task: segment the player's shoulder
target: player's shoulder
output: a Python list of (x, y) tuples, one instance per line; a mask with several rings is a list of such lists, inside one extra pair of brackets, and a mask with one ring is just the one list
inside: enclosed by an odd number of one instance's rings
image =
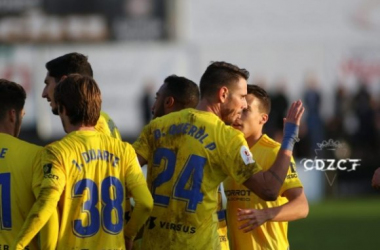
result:
[(100, 112), (100, 117), (102, 117), (106, 119), (110, 119), (110, 116), (107, 114), (109, 113), (107, 113), (102, 110)]
[(258, 142), (258, 146), (264, 148), (266, 148), (270, 150), (278, 151), (280, 148), (281, 144), (268, 136), (265, 134), (264, 133)]
[(0, 133), (0, 136), (1, 140), (8, 142), (6, 143), (12, 147), (19, 149), (20, 151), (24, 151), (32, 153), (40, 150), (44, 147), (25, 141), (8, 134), (2, 133)]

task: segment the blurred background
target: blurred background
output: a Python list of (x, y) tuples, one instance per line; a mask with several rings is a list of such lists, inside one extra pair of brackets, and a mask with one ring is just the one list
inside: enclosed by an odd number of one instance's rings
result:
[(296, 145), (295, 156), (298, 161), (317, 158), (318, 143), (331, 140), (344, 146), (344, 153), (334, 153), (334, 159), (361, 159), (356, 171), (306, 171), (299, 162), (298, 171), (311, 205), (309, 216), (306, 220), (290, 223), (289, 237), (292, 249), (378, 249), (380, 226), (380, 193), (370, 188), (373, 171), (380, 165), (380, 0), (284, 1), (279, 0), (265, 1), (229, 1), (121, 0), (64, 0), (0, 0), (0, 77), (15, 81), (23, 85), (28, 95), (21, 138), (42, 145), (60, 138), (64, 135), (59, 118), (53, 115), (47, 102), (41, 96), (46, 74), (45, 63), (54, 58), (74, 51), (87, 55), (94, 71), (94, 77), (99, 84), (103, 95), (103, 110), (112, 117), (126, 141), (133, 142), (149, 119), (149, 111), (157, 90), (167, 76), (173, 74), (187, 77), (198, 83), (202, 74), (210, 62), (221, 60), (233, 63), (250, 71), (251, 75), (249, 82), (264, 87), (272, 96), (272, 111), (265, 132), (280, 142), (282, 134), (282, 117), (293, 100), (302, 99), (307, 109), (300, 132), (301, 142)]

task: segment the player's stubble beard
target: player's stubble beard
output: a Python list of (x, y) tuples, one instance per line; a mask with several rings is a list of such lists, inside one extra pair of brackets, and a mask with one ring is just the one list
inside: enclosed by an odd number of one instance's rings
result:
[(159, 106), (158, 107), (154, 112), (153, 115), (153, 119), (157, 118), (158, 117), (164, 116), (165, 114), (164, 107), (164, 103), (163, 103)]
[(220, 110), (221, 115), (221, 119), (223, 120), (226, 125), (232, 125), (239, 117), (240, 119), (240, 115), (238, 111), (238, 110), (231, 108), (231, 106), (229, 104), (230, 100), (229, 100), (221, 106), (221, 112)]
[[(52, 113), (55, 115), (59, 115), (58, 111), (58, 107), (56, 106), (54, 107), (52, 107)], [(52, 102), (53, 102), (53, 101), (52, 100)]]
[(221, 118), (227, 126), (228, 125), (232, 125), (235, 119), (234, 118), (233, 113), (234, 115), (234, 110), (232, 109), (223, 109), (221, 112)]

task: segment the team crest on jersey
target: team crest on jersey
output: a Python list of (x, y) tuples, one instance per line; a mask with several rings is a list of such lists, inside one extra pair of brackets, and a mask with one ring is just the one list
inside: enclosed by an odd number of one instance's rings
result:
[(247, 147), (243, 145), (240, 150), (240, 153), (243, 160), (246, 165), (250, 164), (255, 162), (252, 155), (250, 151)]
[(50, 163), (46, 164), (43, 166), (44, 175), (45, 174), (50, 174), (51, 172), (52, 164)]

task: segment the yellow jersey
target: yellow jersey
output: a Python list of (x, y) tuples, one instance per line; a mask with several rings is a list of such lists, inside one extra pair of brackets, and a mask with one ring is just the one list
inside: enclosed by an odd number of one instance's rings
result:
[[(35, 201), (35, 197), (32, 189), (34, 174), (34, 161), (43, 147), (28, 143), (8, 134), (0, 133), (0, 220), (0, 249), (10, 249), (10, 245), (14, 242), (31, 208)], [(38, 249), (37, 240), (33, 239), (25, 249), (31, 250)]]
[(217, 207), (218, 223), (218, 233), (220, 241), (221, 249), (222, 250), (229, 250), (229, 244), (227, 232), (226, 212), (227, 211), (223, 208), (222, 195), (221, 190), (221, 186), (219, 186), (218, 191), (218, 203)]
[(108, 114), (102, 111), (100, 112), (100, 116), (99, 118), (96, 125), (95, 124), (95, 129), (100, 132), (115, 138), (121, 140), (121, 136), (119, 131), (113, 120), (110, 118)]
[(147, 181), (154, 200), (154, 207), (150, 218), (146, 224), (142, 240), (142, 249), (183, 249), (186, 245), (186, 249), (220, 249), (220, 240), (217, 232), (218, 226), (217, 206), (218, 198), (218, 188), (220, 184), (226, 177), (230, 176), (239, 183), (243, 183), (253, 174), (262, 169), (255, 163), (249, 150), (243, 134), (229, 126), (225, 125), (223, 121), (213, 113), (191, 109), (184, 109), (153, 120), (144, 128), (139, 138), (133, 145), (137, 153), (148, 161)]
[[(242, 224), (237, 219), (237, 208), (246, 209), (250, 208), (255, 209), (260, 209), (280, 206), (288, 202), (286, 198), (281, 196), (275, 201), (264, 201), (244, 186), (229, 178), (224, 181), (224, 188), (227, 199), (227, 218), (231, 249), (258, 250), (286, 250), (289, 246), (287, 235), (288, 222), (267, 222), (255, 229), (250, 233), (245, 233), (237, 228)], [(256, 160), (263, 170), (268, 170), (274, 162), (281, 145), (264, 134), (260, 139), (250, 150)], [(299, 187), (303, 187), (296, 172), (294, 159), (292, 158), (286, 178), (283, 185), (280, 190), (280, 195), (288, 189)]]
[[(132, 145), (95, 131), (75, 131), (68, 134), (62, 139), (46, 146), (41, 159), (43, 167), (44, 179), (41, 185), (41, 190), (48, 189), (57, 191), (53, 200), (59, 200), (58, 207), (60, 214), (60, 226), (57, 249), (116, 249), (125, 249), (124, 232), (124, 223), (126, 207), (126, 199), (131, 190), (140, 185), (147, 185)], [(25, 230), (21, 233), (20, 238), (26, 239), (40, 227), (36, 221), (30, 222), (28, 217), (27, 224), (30, 230)], [(41, 208), (45, 204), (38, 204)], [(35, 211), (40, 211), (39, 207)]]

